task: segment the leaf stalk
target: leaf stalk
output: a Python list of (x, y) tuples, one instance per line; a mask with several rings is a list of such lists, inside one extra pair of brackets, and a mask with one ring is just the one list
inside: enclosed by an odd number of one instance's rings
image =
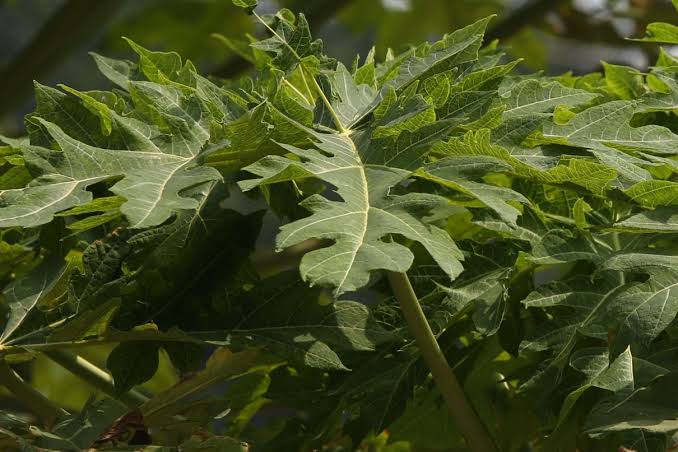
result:
[(23, 403), (42, 420), (46, 426), (51, 427), (61, 415), (67, 414), (66, 411), (56, 406), (47, 398), (27, 383), (3, 360), (0, 363), (0, 385), (4, 386), (19, 400)]
[(443, 396), (456, 426), (465, 438), (469, 451), (474, 452), (496, 452), (497, 450), (487, 430), (467, 399), (459, 382), (453, 372), (432, 331), (406, 273), (388, 272), (388, 279), (393, 293), (400, 305), (402, 313), (439, 390)]
[(121, 401), (132, 408), (136, 407), (146, 402), (148, 398), (139, 392), (133, 389), (123, 394), (119, 394), (114, 385), (113, 378), (106, 372), (82, 357), (62, 350), (44, 351), (44, 353), (47, 357), (67, 370), (87, 383), (108, 395)]
[[(336, 112), (320, 86), (314, 76), (310, 76), (313, 82), (314, 87), (333, 119), (338, 131), (342, 134), (347, 134), (351, 132), (344, 127)], [(300, 69), (301, 67), (303, 73), (303, 66), (300, 65)]]

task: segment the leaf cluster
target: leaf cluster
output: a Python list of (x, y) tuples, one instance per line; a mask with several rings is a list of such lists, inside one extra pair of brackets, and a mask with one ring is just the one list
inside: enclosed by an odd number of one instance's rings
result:
[[(134, 63), (93, 55), (100, 72), (115, 86), (110, 92), (36, 86), (36, 110), (26, 117), (26, 139), (4, 139), (0, 152), (0, 306), (7, 317), (0, 338), (0, 358), (19, 367), (54, 353), (82, 354), (96, 347), (107, 349), (98, 366), (108, 369), (113, 384), (78, 410), (59, 410), (56, 424), (34, 409), (33, 417), (3, 412), (0, 422), (3, 450), (139, 450), (321, 450), (465, 450), (463, 438), (450, 419), (395, 302), (384, 272), (408, 273), (437, 340), (499, 450), (605, 450), (620, 447), (642, 451), (663, 451), (678, 428), (678, 401), (673, 395), (678, 305), (678, 61), (665, 51), (647, 73), (606, 63), (603, 72), (579, 76), (522, 75), (498, 45), (481, 46), (489, 18), (380, 61), (374, 51), (346, 66), (323, 53), (322, 41), (313, 39), (304, 16), (285, 10), (260, 18), (254, 1), (236, 0), (268, 29), (271, 37), (238, 47), (257, 69), (255, 76), (226, 81), (203, 77), (176, 53), (153, 52), (129, 41), (138, 58)], [(160, 389), (148, 386), (163, 371), (173, 374), (172, 383)], [(279, 225), (273, 256), (271, 231)], [(667, 27), (654, 26), (650, 39)]]

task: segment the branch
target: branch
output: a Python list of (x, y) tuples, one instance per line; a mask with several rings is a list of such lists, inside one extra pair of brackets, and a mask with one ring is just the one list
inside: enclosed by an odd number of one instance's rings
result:
[(464, 437), (470, 452), (495, 452), (496, 449), (489, 434), (467, 399), (460, 384), (449, 365), (430, 327), (408, 277), (405, 273), (388, 272), (388, 279), (393, 292), (401, 307), (402, 313), (438, 388), (444, 398), (456, 426)]
[(59, 350), (48, 351), (43, 352), (47, 357), (92, 386), (111, 397), (121, 401), (132, 408), (136, 407), (148, 400), (148, 398), (136, 390), (131, 390), (121, 395), (116, 390), (112, 377), (106, 372), (80, 356), (72, 354), (68, 352)]
[(0, 363), (0, 385), (5, 386), (12, 394), (17, 399), (26, 406), (42, 420), (47, 427), (52, 426), (61, 415), (68, 414), (65, 410), (57, 407), (48, 399), (34, 388), (28, 384), (3, 360)]
[(0, 115), (8, 112), (20, 105), (32, 91), (33, 81), (41, 79), (66, 60), (75, 51), (90, 41), (92, 36), (101, 32), (103, 25), (125, 2), (124, 0), (69, 0), (49, 18), (29, 44), (18, 53), (11, 62), (0, 74)]
[[(297, 1), (287, 6), (294, 10), (302, 10), (308, 22), (311, 29), (319, 27), (333, 17), (345, 7), (349, 5), (353, 0), (315, 0), (311, 2), (307, 1)], [(231, 78), (249, 69), (252, 66), (250, 62), (237, 55), (232, 55), (219, 67), (213, 71), (213, 75), (222, 78)]]
[(489, 43), (497, 39), (505, 39), (516, 34), (523, 28), (528, 25), (534, 24), (544, 17), (549, 12), (568, 2), (570, 0), (530, 0), (507, 15), (494, 26), (489, 29), (485, 35), (484, 39), (485, 43)]

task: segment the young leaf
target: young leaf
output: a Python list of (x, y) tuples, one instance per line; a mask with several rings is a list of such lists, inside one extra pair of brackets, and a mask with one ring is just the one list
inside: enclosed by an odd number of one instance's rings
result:
[(246, 11), (251, 12), (255, 9), (259, 1), (255, 0), (233, 0), (234, 5), (245, 9)]

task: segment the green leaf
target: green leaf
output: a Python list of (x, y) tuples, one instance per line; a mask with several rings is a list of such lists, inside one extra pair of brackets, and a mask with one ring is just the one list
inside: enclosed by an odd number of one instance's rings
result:
[(490, 131), (484, 128), (479, 131), (465, 133), (463, 140), (454, 137), (447, 142), (435, 145), (433, 153), (441, 155), (480, 156), (493, 157), (509, 164), (512, 168), (511, 173), (537, 182), (551, 184), (573, 184), (581, 186), (598, 195), (603, 195), (610, 182), (616, 178), (616, 172), (609, 167), (582, 159), (569, 159), (554, 167), (545, 170), (532, 162), (529, 155), (512, 155), (506, 148), (490, 143)]
[(248, 307), (241, 313), (242, 319), (236, 322), (233, 328), (229, 330), (227, 343), (247, 344), (265, 346), (267, 350), (281, 357), (313, 368), (347, 370), (341, 359), (342, 355), (358, 351), (374, 351), (378, 346), (394, 341), (396, 337), (377, 323), (371, 312), (365, 305), (352, 301), (343, 300), (328, 304), (320, 304), (319, 294), (299, 284), (298, 278), (287, 274), (281, 274), (270, 279), (257, 282), (255, 288), (243, 294), (249, 302)]
[(661, 208), (656, 210), (643, 212), (631, 216), (615, 224), (615, 227), (623, 230), (636, 231), (646, 231), (670, 233), (678, 230), (678, 211), (674, 208)]
[(10, 168), (0, 176), (0, 190), (5, 190), (21, 188), (27, 184), (31, 179), (30, 174), (24, 166), (20, 166)]
[(392, 423), (403, 411), (406, 407), (406, 403), (411, 397), (411, 392), (418, 379), (417, 357), (401, 351), (393, 354), (372, 356), (364, 365), (350, 373), (340, 388), (339, 393), (346, 402), (358, 405), (360, 417), (359, 422), (366, 424), (366, 429), (382, 430)]
[[(472, 62), (478, 58), (478, 53), (481, 46), (485, 30), (492, 17), (487, 17), (447, 35), (436, 43), (423, 45), (412, 51), (404, 53), (397, 58), (377, 68), (377, 72), (386, 72), (379, 78), (385, 82), (374, 102), (367, 108), (351, 123), (344, 124), (349, 128), (359, 123), (380, 104), (387, 103), (391, 92), (404, 92), (411, 87), (415, 88), (419, 81), (424, 81), (423, 92), (429, 96), (439, 88), (445, 93), (448, 88), (439, 84), (450, 85), (450, 80), (442, 81), (451, 78), (463, 64)], [(440, 107), (441, 112), (440, 117), (444, 119), (454, 116), (463, 108), (459, 105), (472, 103), (465, 96), (462, 80), (456, 88), (458, 95)], [(477, 75), (473, 81), (467, 85), (466, 90), (472, 89), (470, 85), (484, 82), (482, 75)], [(434, 103), (443, 103), (441, 99), (436, 99)], [(494, 74), (496, 79), (499, 75), (500, 69)]]
[(472, 302), (474, 307), (473, 320), (478, 332), (490, 336), (497, 332), (506, 314), (507, 305), (506, 300), (506, 280), (509, 272), (505, 269), (501, 269), (482, 274), (471, 282), (463, 285), (442, 289), (446, 296), (442, 304), (452, 315), (463, 310)]
[(519, 116), (524, 116), (553, 111), (555, 107), (563, 105), (574, 106), (585, 104), (598, 97), (600, 95), (577, 89), (569, 88), (564, 86), (557, 82), (544, 83), (538, 80), (529, 79), (521, 82), (515, 85), (506, 93), (502, 95), (506, 108), (503, 113), (504, 119)]
[(667, 23), (652, 23), (647, 26), (645, 37), (635, 40), (639, 41), (672, 44), (678, 44), (678, 26)]
[[(420, 177), (432, 181), (479, 201), (485, 206), (491, 209), (504, 221), (512, 226), (516, 226), (516, 221), (521, 212), (509, 203), (518, 203), (529, 204), (529, 200), (520, 194), (508, 188), (495, 186), (479, 181), (479, 177), (488, 172), (496, 172), (505, 171), (511, 167), (498, 160), (490, 157), (483, 160), (480, 156), (472, 158), (461, 156), (457, 157), (447, 157), (425, 167), (414, 174)], [(475, 173), (477, 181), (470, 180)]]
[(652, 180), (653, 176), (650, 172), (643, 168), (648, 162), (630, 155), (610, 149), (604, 150), (600, 149), (591, 151), (594, 156), (603, 164), (615, 170), (618, 176), (618, 182), (623, 188), (627, 188), (637, 183), (645, 181)]
[(624, 447), (641, 452), (665, 452), (669, 447), (665, 435), (659, 435), (646, 432), (640, 429), (636, 429), (634, 430), (629, 430), (624, 432)]
[[(678, 419), (676, 415), (676, 400), (671, 394), (670, 387), (675, 384), (675, 376), (671, 375), (661, 379), (651, 387), (643, 391), (638, 391), (634, 395), (623, 400), (615, 399), (603, 400), (594, 407), (584, 427), (586, 432), (592, 435), (599, 436), (616, 432), (636, 432), (636, 437), (639, 431), (644, 433), (646, 437), (652, 438), (653, 433), (674, 433), (678, 427)], [(660, 438), (665, 436), (659, 434)]]
[(123, 38), (135, 53), (139, 54), (139, 70), (152, 82), (163, 84), (171, 84), (173, 75), (179, 73), (182, 68), (182, 61), (180, 56), (174, 52), (156, 52), (150, 51), (140, 46), (128, 38)]
[(609, 255), (605, 250), (600, 250), (586, 238), (577, 236), (565, 230), (552, 229), (542, 236), (540, 242), (533, 245), (530, 256), (525, 258), (534, 263), (541, 265), (552, 265), (561, 264), (584, 260), (599, 263)]
[(117, 394), (123, 394), (131, 389), (135, 386), (143, 383), (151, 379), (158, 369), (159, 359), (158, 355), (159, 349), (157, 344), (150, 342), (140, 342), (130, 341), (118, 345), (110, 354), (107, 359), (106, 366), (111, 372), (114, 382)]
[[(486, 65), (480, 60), (472, 65), (459, 77), (459, 82), (450, 86), (450, 93), (444, 105), (437, 109), (438, 116), (444, 119), (465, 117), (475, 119), (479, 122), (483, 121), (482, 117), (492, 105), (492, 101), (498, 97), (498, 89), (505, 76), (514, 68), (517, 62), (513, 62), (499, 66), (495, 66), (497, 61), (492, 60)], [(491, 111), (495, 114), (495, 121), (499, 119), (499, 108)]]
[(629, 100), (639, 98), (645, 91), (642, 74), (638, 71), (632, 68), (607, 63), (603, 62), (606, 83), (611, 92), (615, 94), (618, 98)]
[[(315, 142), (315, 148), (301, 148), (280, 143), (285, 149), (306, 161), (300, 162), (284, 158), (268, 157), (245, 169), (261, 178), (239, 183), (244, 190), (288, 180), (314, 176), (333, 185), (343, 201), (331, 201), (319, 195), (310, 196), (300, 205), (314, 213), (309, 217), (283, 226), (277, 240), (278, 249), (283, 249), (313, 238), (329, 239), (335, 242), (332, 246), (309, 252), (303, 257), (300, 268), (303, 278), (313, 284), (333, 287), (335, 295), (355, 290), (366, 284), (374, 270), (407, 271), (414, 259), (409, 249), (395, 242), (383, 241), (391, 235), (397, 233), (422, 244), (452, 279), (461, 271), (461, 255), (454, 243), (444, 231), (421, 220), (419, 216), (447, 203), (445, 199), (434, 195), (413, 193), (397, 196), (387, 194), (391, 188), (407, 179), (411, 166), (439, 136), (439, 130), (430, 131), (424, 126), (416, 139), (407, 138), (406, 143), (390, 154), (374, 155), (368, 137), (358, 131), (354, 135), (326, 134), (307, 129), (307, 133)], [(404, 167), (389, 166), (397, 163)]]
[(678, 136), (665, 127), (654, 125), (648, 125), (637, 127), (631, 126), (630, 122), (634, 114), (641, 109), (641, 105), (636, 101), (612, 101), (589, 108), (578, 114), (565, 124), (545, 123), (543, 133), (544, 137), (556, 142), (569, 144), (575, 146), (596, 149), (605, 149), (612, 148), (631, 151), (642, 150), (660, 154), (674, 154), (678, 140)]
[[(128, 150), (112, 150), (90, 146), (67, 135), (57, 125), (39, 118), (39, 122), (62, 151), (30, 147), (24, 149), (25, 157), (45, 172), (39, 183), (23, 189), (7, 190), (1, 193), (0, 226), (34, 226), (50, 222), (54, 213), (90, 202), (92, 194), (85, 190), (89, 185), (119, 176), (125, 177), (111, 188), (113, 192), (129, 200), (121, 208), (133, 227), (139, 228), (156, 225), (166, 220), (178, 209), (191, 209), (196, 207), (195, 201), (182, 197), (179, 193), (182, 189), (220, 178), (219, 174), (211, 168), (193, 168), (200, 148), (209, 135), (198, 120), (189, 120), (191, 114), (205, 114), (199, 110), (190, 113), (178, 104), (176, 112), (172, 104), (175, 96), (182, 96), (176, 89), (150, 85), (139, 85), (139, 93), (149, 100), (154, 99), (158, 113), (167, 120), (184, 115), (186, 119), (177, 125), (176, 146), (164, 154), (157, 145), (141, 135), (141, 131), (134, 129), (125, 131), (135, 148)], [(129, 121), (120, 117), (121, 122)]]
[[(358, 84), (353, 78), (343, 64), (338, 63), (336, 70), (327, 74), (328, 83), (331, 89), (330, 97), (332, 106), (342, 124), (350, 124), (359, 119), (367, 107), (369, 107), (377, 95), (377, 92), (371, 86), (363, 84)], [(320, 118), (316, 122), (331, 126), (331, 119), (321, 104)]]
[(625, 193), (630, 196), (633, 200), (646, 207), (653, 209), (659, 206), (675, 205), (678, 204), (678, 184), (670, 181), (650, 180), (645, 180), (638, 183), (625, 190)]
[(245, 9), (246, 11), (251, 12), (255, 9), (259, 1), (255, 0), (233, 0), (234, 5)]
[(463, 446), (463, 442), (456, 428), (449, 428), (453, 424), (448, 409), (436, 402), (440, 395), (435, 392), (431, 392), (422, 400), (414, 401), (403, 414), (403, 415), (388, 427), (389, 435), (389, 440), (395, 442), (400, 441), (409, 443), (413, 449), (418, 448), (425, 450), (443, 450), (454, 445)]
[[(133, 227), (140, 228), (161, 224), (179, 210), (196, 208), (195, 200), (183, 197), (180, 191), (222, 177), (212, 168), (198, 166), (204, 146), (217, 130), (216, 122), (231, 114), (229, 107), (233, 96), (195, 73), (189, 62), (183, 65), (178, 55), (152, 52), (130, 43), (141, 56), (138, 70), (127, 65), (123, 72), (116, 72), (110, 76), (129, 91), (128, 97), (104, 96), (94, 104), (92, 96), (79, 93), (73, 97), (47, 87), (37, 85), (38, 111), (28, 120), (31, 143), (20, 146), (26, 160), (41, 176), (29, 186), (19, 189), (6, 190), (0, 193), (0, 226), (35, 226), (49, 222), (55, 213), (88, 203), (93, 197), (86, 189), (92, 184), (121, 178), (110, 190), (128, 200), (120, 208)], [(134, 114), (121, 114), (119, 102), (133, 104)], [(87, 129), (102, 120), (102, 130)], [(117, 63), (110, 62), (105, 66), (107, 71)]]
[[(0, 341), (3, 360), (12, 365), (34, 361), (26, 384), (38, 387), (63, 373), (40, 353), (66, 349), (95, 364), (107, 361), (119, 393), (142, 383), (152, 399), (127, 416), (118, 403), (87, 404), (76, 417), (64, 413), (54, 426), (38, 426), (23, 399), (0, 415), (0, 449), (171, 449), (212, 450), (400, 449), (465, 450), (462, 430), (435, 435), (448, 421), (423, 354), (410, 334), (382, 271), (407, 272), (440, 347), (498, 449), (613, 450), (620, 448), (657, 452), (671, 448), (666, 438), (677, 430), (675, 387), (678, 301), (678, 194), (678, 82), (677, 61), (664, 49), (647, 72), (603, 62), (603, 72), (555, 77), (526, 73), (494, 43), (482, 47), (489, 18), (399, 53), (382, 46), (345, 66), (323, 53), (323, 42), (312, 37), (307, 19), (286, 9), (259, 17), (255, 0), (237, 0), (235, 5), (253, 14), (269, 37), (220, 38), (228, 50), (246, 59), (255, 70), (237, 79), (206, 78), (176, 52), (150, 51), (129, 40), (136, 62), (93, 56), (100, 72), (116, 87), (109, 91), (81, 91), (61, 85), (59, 90), (36, 84), (36, 110), (25, 118), (26, 138), (2, 138), (0, 149), (0, 315), (9, 317)], [(345, 26), (383, 13), (377, 32), (394, 47), (414, 40), (414, 31), (437, 35), (446, 17), (461, 23), (493, 12), (490, 3), (415, 0), (409, 11), (393, 14), (380, 2), (357, 2), (337, 17)], [(125, 30), (149, 43), (157, 24), (175, 33), (175, 42), (192, 40), (172, 24), (194, 10), (165, 5), (142, 10), (144, 20)], [(651, 25), (649, 41), (671, 34), (665, 25)]]
[(78, 340), (92, 336), (103, 336), (107, 331), (112, 320), (115, 316), (120, 308), (121, 303), (120, 299), (115, 298), (94, 308), (83, 312), (65, 324), (57, 327), (50, 336), (49, 341), (62, 342)]
[(59, 450), (82, 450), (88, 448), (103, 435), (115, 421), (128, 412), (129, 408), (121, 402), (106, 398), (102, 400), (88, 402), (79, 414), (70, 415), (56, 426), (48, 431), (44, 431), (35, 426), (31, 428), (31, 434), (37, 437), (36, 444), (42, 447)]
[(278, 14), (274, 17), (277, 24), (273, 27), (275, 30), (275, 35), (267, 39), (250, 44), (253, 48), (274, 54), (275, 58), (270, 62), (273, 66), (287, 72), (292, 71), (303, 59), (308, 57), (320, 60), (324, 59), (321, 53), (322, 49), (322, 42), (319, 40), (312, 40), (312, 36), (310, 31), (308, 22), (303, 14), (299, 14), (296, 19), (296, 24), (292, 14), (286, 17), (282, 14)]
[[(656, 68), (648, 77), (648, 84), (653, 83), (661, 86), (655, 87), (655, 92), (651, 92), (647, 94), (642, 98), (643, 102), (649, 109), (668, 110), (672, 110), (678, 107), (678, 73), (667, 69), (662, 69)], [(671, 60), (668, 64), (675, 65)]]
[(254, 373), (267, 371), (266, 366), (255, 366), (257, 355), (256, 351), (249, 349), (236, 354), (225, 348), (219, 348), (209, 358), (204, 369), (190, 378), (182, 381), (170, 388), (158, 394), (142, 405), (140, 409), (146, 419), (160, 415), (167, 410), (175, 409), (177, 404), (183, 400), (199, 394), (206, 389), (213, 385), (248, 372)]
[(569, 413), (573, 406), (586, 390), (593, 387), (604, 389), (623, 396), (633, 391), (634, 387), (633, 360), (629, 347), (611, 362), (607, 350), (598, 348), (589, 348), (576, 351), (570, 359), (570, 366), (580, 372), (586, 374), (586, 383), (569, 394), (563, 404), (560, 414), (561, 423)]
[(614, 410), (612, 415), (602, 416), (597, 416), (590, 420), (590, 424), (589, 433), (609, 432), (639, 429), (650, 432), (665, 433), (675, 432), (678, 428), (678, 420), (675, 409), (649, 406), (644, 404), (639, 404), (627, 403), (620, 409)]
[[(678, 275), (673, 268), (666, 268), (653, 263), (652, 255), (638, 255), (633, 258), (624, 260), (616, 259), (610, 263), (608, 268), (623, 271), (637, 271), (641, 270), (650, 277), (643, 283), (630, 284), (626, 289), (616, 294), (612, 299), (608, 308), (609, 313), (620, 325), (611, 348), (613, 352), (618, 353), (629, 344), (636, 344), (649, 345), (662, 331), (668, 327), (678, 313)], [(636, 262), (636, 259), (648, 259), (645, 263)]]
[(162, 347), (167, 353), (174, 367), (179, 375), (183, 375), (198, 371), (201, 369), (204, 363), (204, 348), (202, 344), (189, 342), (168, 341), (163, 343)]
[(586, 214), (593, 212), (593, 208), (584, 200), (582, 198), (578, 198), (573, 207), (573, 215), (577, 228), (584, 230), (589, 228), (589, 224), (586, 218)]
[(531, 293), (521, 303), (528, 308), (549, 308), (553, 307), (566, 308), (565, 313), (542, 324), (531, 333), (521, 345), (521, 349), (537, 351), (552, 350), (555, 356), (554, 361), (560, 365), (564, 364), (561, 359), (567, 358), (579, 335), (602, 339), (607, 338), (607, 330), (604, 325), (605, 307), (618, 288), (608, 283), (602, 287), (590, 284), (584, 285), (584, 281), (573, 281), (571, 284), (556, 282), (543, 286)]
[(447, 35), (441, 40), (431, 46), (429, 53), (421, 57), (413, 55), (401, 64), (397, 76), (393, 82), (393, 88), (402, 89), (414, 80), (428, 77), (447, 70), (456, 65), (477, 59), (478, 53), (486, 27), (492, 17), (487, 17), (459, 30)]
[(91, 215), (85, 218), (69, 223), (67, 227), (75, 232), (80, 233), (103, 225), (120, 217), (120, 207), (125, 202), (124, 198), (117, 196), (98, 198), (85, 205), (75, 207), (55, 215), (58, 217), (66, 217), (96, 213), (96, 215)]
[(0, 343), (5, 343), (22, 324), (38, 304), (55, 295), (53, 291), (57, 285), (72, 268), (68, 263), (58, 256), (54, 256), (46, 259), (33, 271), (28, 275), (13, 282), (3, 289), (2, 294), (9, 308), (9, 313), (0, 339)]
[(115, 233), (107, 240), (96, 240), (84, 250), (82, 257), (83, 271), (76, 274), (71, 278), (71, 294), (76, 300), (76, 311), (92, 305), (97, 295), (107, 292), (107, 284), (116, 279), (120, 273), (120, 267), (124, 260), (131, 250), (126, 241), (128, 237), (124, 234)]
[(613, 256), (606, 260), (600, 268), (600, 270), (646, 273), (654, 271), (662, 271), (675, 269), (678, 262), (677, 256), (656, 254), (636, 253), (621, 253)]
[(263, 102), (250, 110), (238, 119), (226, 125), (224, 133), (229, 139), (228, 145), (222, 146), (205, 156), (206, 163), (228, 172), (236, 170), (248, 165), (267, 155), (282, 153), (280, 148), (275, 142), (296, 143), (302, 142), (306, 137), (304, 133), (298, 129), (293, 121), (268, 102)]
[(4, 241), (0, 241), (0, 281), (4, 281), (8, 276), (11, 277), (12, 273), (20, 269), (21, 264), (29, 262), (32, 260), (33, 254), (31, 249), (21, 244), (11, 244)]

